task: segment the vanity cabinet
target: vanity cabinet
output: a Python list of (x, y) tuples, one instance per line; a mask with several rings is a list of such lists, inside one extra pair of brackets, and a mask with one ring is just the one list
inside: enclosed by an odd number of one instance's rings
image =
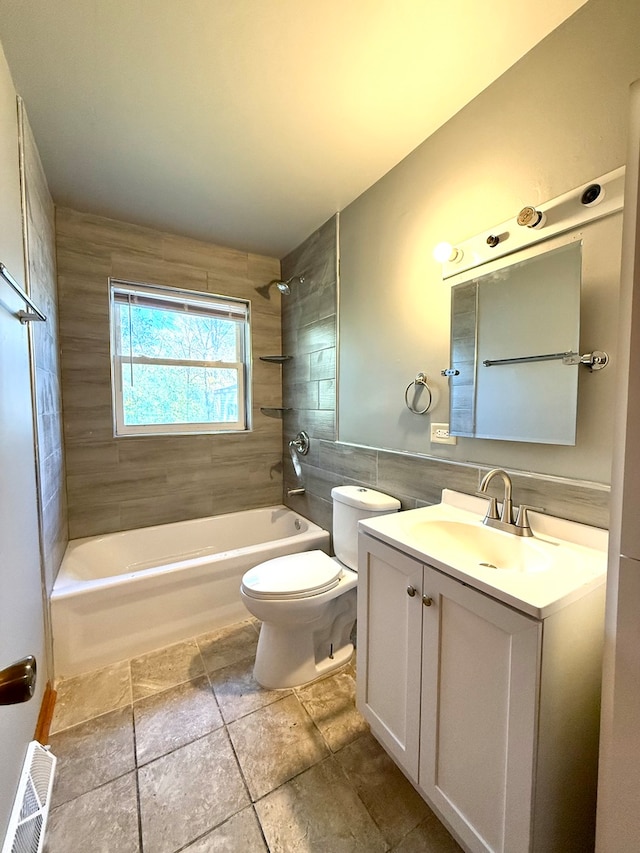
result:
[(373, 733), (460, 842), (469, 851), (503, 851), (507, 853), (584, 853), (593, 848), (598, 732), (598, 710), (604, 590), (603, 586), (540, 621), (364, 533), (360, 533), (358, 596), (358, 707), (370, 724)]

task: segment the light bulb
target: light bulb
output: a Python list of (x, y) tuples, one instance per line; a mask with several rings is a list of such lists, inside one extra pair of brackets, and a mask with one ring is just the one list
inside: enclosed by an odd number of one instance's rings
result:
[(450, 262), (459, 262), (462, 258), (463, 254), (462, 250), (454, 247), (449, 242), (442, 242), (437, 244), (433, 251), (433, 256), (435, 260), (442, 264)]

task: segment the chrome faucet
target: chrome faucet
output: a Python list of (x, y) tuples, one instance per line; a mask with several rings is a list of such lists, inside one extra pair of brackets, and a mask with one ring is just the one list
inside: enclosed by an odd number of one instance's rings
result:
[[(528, 517), (528, 510), (540, 511), (544, 508), (522, 504), (519, 508), (515, 522), (513, 516), (512, 483), (508, 474), (503, 469), (492, 469), (482, 479), (477, 496), (487, 499), (490, 503), (482, 524), (519, 536), (533, 536)], [(504, 495), (502, 505), (501, 514), (498, 513), (497, 499), (487, 493), (488, 484), (497, 476), (501, 477), (504, 485)]]

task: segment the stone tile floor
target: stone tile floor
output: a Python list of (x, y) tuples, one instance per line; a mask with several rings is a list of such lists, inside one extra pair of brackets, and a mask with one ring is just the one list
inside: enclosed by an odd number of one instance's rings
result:
[(58, 760), (45, 853), (304, 853), (453, 853), (461, 849), (370, 734), (354, 705), (355, 673), (352, 664), (309, 686), (292, 690), (264, 690), (251, 678), (259, 628), (251, 620), (59, 683), (50, 744)]

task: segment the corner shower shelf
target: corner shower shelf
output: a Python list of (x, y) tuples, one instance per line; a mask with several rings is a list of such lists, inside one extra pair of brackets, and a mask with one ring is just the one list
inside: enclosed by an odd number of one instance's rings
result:
[(272, 363), (284, 363), (290, 360), (294, 357), (290, 355), (265, 355), (258, 358), (262, 361)]
[(286, 412), (292, 411), (292, 407), (260, 407), (260, 412), (270, 417), (281, 417)]

